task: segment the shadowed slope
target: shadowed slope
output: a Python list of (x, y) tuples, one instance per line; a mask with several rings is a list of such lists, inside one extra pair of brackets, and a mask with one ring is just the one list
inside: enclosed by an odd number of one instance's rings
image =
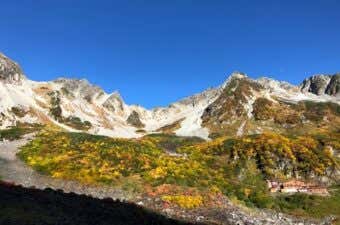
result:
[(64, 225), (68, 224), (87, 225), (93, 224), (100, 225), (108, 224), (113, 225), (151, 225), (181, 225), (190, 224), (173, 220), (152, 212), (130, 203), (124, 203), (110, 199), (101, 200), (82, 195), (70, 194), (66, 194), (60, 191), (54, 191), (50, 189), (43, 190), (29, 189), (11, 185), (0, 181), (0, 224), (23, 224), (27, 225), (52, 224)]

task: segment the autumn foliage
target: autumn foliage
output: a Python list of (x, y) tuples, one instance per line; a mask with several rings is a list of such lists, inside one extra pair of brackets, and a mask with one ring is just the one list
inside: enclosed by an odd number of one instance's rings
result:
[(235, 198), (249, 206), (265, 207), (274, 208), (274, 202), (267, 189), (265, 179), (276, 179), (281, 180), (298, 176), (305, 180), (323, 176), (333, 179), (333, 174), (338, 168), (339, 163), (337, 158), (333, 156), (333, 149), (338, 149), (340, 137), (338, 133), (328, 133), (299, 136), (289, 136), (273, 133), (267, 133), (237, 138), (221, 138), (206, 142), (199, 139), (178, 137), (170, 135), (152, 135), (139, 139), (117, 139), (80, 133), (53, 132), (44, 130), (35, 139), (22, 148), (18, 154), (21, 159), (38, 171), (56, 178), (73, 179), (81, 182), (119, 186), (143, 194), (158, 195), (164, 202), (184, 208), (190, 209), (207, 204), (207, 193)]

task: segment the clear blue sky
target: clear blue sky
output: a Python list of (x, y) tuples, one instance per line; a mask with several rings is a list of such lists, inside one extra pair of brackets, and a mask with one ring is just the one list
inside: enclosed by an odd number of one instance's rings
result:
[(239, 1), (215, 0), (123, 0), (119, 1), (85, 0), (38, 0), (34, 1), (20, 0), (1, 1), (0, 38), (0, 51), (19, 62), (30, 79), (37, 80), (50, 80), (62, 76), (85, 78), (102, 87), (108, 92), (119, 90), (127, 103), (138, 103), (149, 108), (154, 106), (165, 105), (178, 99), (220, 84), (234, 70), (242, 71), (255, 78), (264, 75), (298, 84), (305, 77), (315, 73), (334, 73), (340, 70), (340, 0), (259, 0)]

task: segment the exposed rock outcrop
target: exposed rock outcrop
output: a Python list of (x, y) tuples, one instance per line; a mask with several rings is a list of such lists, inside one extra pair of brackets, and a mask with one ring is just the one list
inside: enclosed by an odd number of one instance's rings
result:
[(112, 112), (123, 111), (124, 109), (124, 103), (119, 93), (120, 92), (115, 92), (111, 94), (107, 100), (103, 103), (103, 107), (104, 107), (110, 111)]
[(143, 128), (145, 126), (141, 121), (139, 115), (136, 111), (132, 111), (132, 112), (129, 116), (127, 120), (127, 123), (135, 127), (139, 128)]
[(99, 87), (91, 84), (85, 79), (75, 79), (61, 78), (56, 80), (55, 79), (54, 83), (61, 84), (62, 86), (61, 90), (66, 94), (68, 94), (72, 96), (73, 97), (80, 97), (84, 99), (90, 103), (95, 99), (98, 98), (104, 94), (104, 91)]
[[(208, 127), (212, 132), (219, 132), (225, 130), (225, 125), (233, 123), (234, 121), (245, 120), (251, 116), (251, 107), (253, 100), (253, 91), (259, 91), (261, 87), (258, 83), (252, 80), (242, 73), (233, 73), (228, 79), (226, 83), (223, 85), (224, 89), (218, 98), (211, 104), (206, 108), (202, 116), (203, 125)], [(235, 128), (232, 132), (236, 132)], [(229, 130), (231, 131), (230, 126), (229, 126)]]
[(300, 86), (302, 92), (310, 92), (317, 95), (323, 95), (340, 96), (340, 74), (338, 73), (339, 74), (329, 75), (315, 75), (308, 78), (304, 80), (302, 84)]
[(10, 59), (1, 53), (0, 54), (0, 81), (7, 83), (16, 84), (20, 84), (22, 80), (26, 79), (19, 65), (15, 62)]
[(326, 90), (326, 94), (338, 97), (340, 97), (340, 73), (333, 75), (328, 85)]

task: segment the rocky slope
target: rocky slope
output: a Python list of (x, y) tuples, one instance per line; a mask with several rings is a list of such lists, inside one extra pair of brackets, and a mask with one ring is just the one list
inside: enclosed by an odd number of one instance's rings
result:
[[(223, 86), (224, 87), (217, 99), (205, 109), (202, 117), (203, 121), (202, 125), (209, 128), (211, 136), (228, 135), (233, 136), (237, 135), (261, 133), (265, 131), (277, 131), (281, 132), (290, 131), (302, 132), (311, 128), (318, 128), (323, 127), (329, 129), (338, 129), (340, 123), (339, 118), (340, 114), (339, 97), (325, 94), (319, 96), (307, 91), (302, 87), (301, 89), (288, 83), (276, 81), (268, 78), (261, 78), (257, 80), (251, 79), (244, 74), (234, 72)], [(336, 85), (329, 81), (329, 86)]]
[(333, 96), (340, 97), (340, 73), (336, 73), (338, 74), (330, 75), (316, 75), (305, 79), (301, 85), (301, 90), (304, 92), (309, 92), (313, 93), (317, 95), (329, 95)]
[[(131, 138), (154, 132), (159, 132), (165, 129), (169, 132), (184, 136), (196, 136), (207, 138), (219, 133), (231, 135), (240, 135), (246, 133), (258, 133), (274, 127), (280, 130), (302, 123), (310, 123), (305, 118), (306, 111), (310, 111), (303, 101), (320, 102), (332, 102), (321, 106), (321, 112), (309, 112), (324, 121), (338, 122), (339, 87), (339, 74), (331, 76), (317, 75), (305, 80), (300, 87), (294, 86), (287, 83), (264, 78), (253, 80), (241, 73), (234, 73), (220, 86), (189, 97), (165, 107), (148, 110), (138, 105), (127, 105), (118, 92), (109, 93), (85, 80), (61, 78), (53, 81), (45, 82), (37, 82), (27, 79), (19, 65), (0, 53), (0, 127), (4, 128), (19, 123), (32, 123), (53, 124), (71, 131), (84, 131), (94, 134)], [(267, 110), (274, 108), (277, 115), (268, 117), (266, 112), (260, 111), (263, 107)], [(284, 118), (279, 115), (286, 111)]]
[(20, 83), (25, 77), (19, 65), (16, 63), (8, 59), (7, 57), (0, 53), (0, 80), (5, 83)]

